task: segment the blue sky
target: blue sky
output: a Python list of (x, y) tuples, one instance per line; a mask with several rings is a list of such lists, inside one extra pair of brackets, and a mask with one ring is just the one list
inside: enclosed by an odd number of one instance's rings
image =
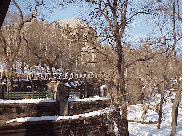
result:
[[(80, 7), (79, 5), (73, 4), (69, 4), (66, 9), (65, 7), (64, 9), (60, 7), (52, 10), (55, 12), (51, 13), (43, 8), (41, 8), (41, 10), (46, 17), (46, 21), (50, 22), (50, 23), (57, 20), (61, 20), (73, 17), (79, 17), (80, 13), (83, 11), (84, 11), (88, 10), (88, 6)], [(133, 27), (131, 32), (132, 36), (130, 40), (136, 39), (138, 37), (143, 37), (147, 34), (150, 33), (153, 27), (153, 25), (149, 26), (148, 27), (144, 25), (141, 18), (139, 18), (135, 20), (137, 25), (131, 26)], [(29, 9), (26, 9), (26, 5), (29, 4), (28, 1), (22, 0), (16, 0), (21, 9), (25, 12), (29, 12)], [(15, 6), (12, 4), (9, 8), (9, 10), (15, 9)], [(46, 4), (52, 6), (53, 3), (48, 1)], [(182, 1), (180, 0), (181, 5), (180, 7), (182, 12)], [(31, 2), (30, 0), (30, 4), (33, 4), (32, 0)]]
[[(73, 17), (79, 17), (80, 13), (81, 12), (87, 10), (88, 7), (87, 6), (85, 7), (80, 7), (77, 5), (71, 4), (66, 8), (62, 9), (61, 7), (53, 10), (54, 11), (53, 13), (49, 13), (49, 11), (48, 11), (43, 8), (41, 9), (43, 13), (43, 14), (47, 15), (46, 17), (46, 21), (50, 22), (50, 23), (57, 20), (61, 20)], [(149, 27), (147, 30), (147, 27), (142, 26), (138, 25), (140, 26), (136, 26), (134, 32), (133, 32), (135, 35), (144, 36), (144, 34), (149, 32), (150, 31)], [(30, 12), (28, 11), (30, 10), (26, 9), (27, 1), (23, 0), (16, 0), (18, 4), (21, 8), (23, 10), (26, 12)], [(12, 4), (9, 8), (9, 10), (16, 9), (14, 5)], [(50, 4), (52, 3), (47, 3)], [(31, 3), (33, 3), (32, 1)]]

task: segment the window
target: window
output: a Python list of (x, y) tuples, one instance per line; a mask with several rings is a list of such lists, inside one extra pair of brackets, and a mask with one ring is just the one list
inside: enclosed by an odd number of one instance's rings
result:
[(87, 42), (87, 35), (85, 33), (83, 36), (83, 42)]

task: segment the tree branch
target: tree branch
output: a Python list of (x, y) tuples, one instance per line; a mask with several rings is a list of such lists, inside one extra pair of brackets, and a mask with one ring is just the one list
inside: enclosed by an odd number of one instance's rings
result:
[(27, 45), (29, 50), (37, 57), (40, 59), (38, 60), (43, 59), (41, 57), (30, 48), (28, 44), (28, 40), (23, 36), (23, 38), (25, 41)]
[[(126, 24), (126, 20), (125, 16), (126, 18), (127, 6), (127, 1), (129, 0), (125, 0), (123, 4), (121, 1), (121, 9), (122, 7), (121, 14), (121, 23), (119, 27), (119, 28), (123, 27), (122, 29), (124, 29), (125, 24), (126, 26), (127, 22)], [(122, 35), (122, 32), (119, 33)], [(124, 10), (124, 14), (123, 11), (123, 9)], [(124, 9), (123, 8), (124, 6)]]
[(24, 23), (23, 18), (23, 14), (20, 8), (16, 2), (14, 1), (16, 0), (12, 0), (12, 1), (18, 10), (20, 15), (19, 14), (20, 18), (20, 22), (19, 29), (20, 31)]
[[(115, 40), (113, 37), (115, 36), (111, 36), (107, 35), (105, 36), (97, 36), (97, 38), (104, 37), (104, 38), (109, 38), (113, 40)], [(105, 39), (105, 40), (106, 40), (107, 39)]]
[(129, 18), (127, 22), (128, 23), (132, 21), (130, 20), (134, 19), (132, 18), (138, 15), (139, 14), (152, 14), (149, 12), (145, 12), (141, 11), (143, 12), (138, 12), (134, 14), (130, 17)]
[(6, 51), (6, 46), (7, 44), (5, 39), (3, 35), (2, 34), (2, 27), (0, 30), (0, 38), (3, 43), (0, 45), (3, 46), (4, 45), (3, 49), (4, 47), (4, 54), (8, 53)]
[(157, 53), (152, 54), (152, 56), (151, 57), (143, 58), (139, 58), (130, 63), (126, 65), (125, 64), (125, 68), (127, 68), (132, 65), (140, 61), (146, 61), (152, 59), (158, 54), (166, 53), (168, 50), (167, 48), (167, 50)]
[(58, 53), (57, 55), (53, 62), (52, 61), (52, 65), (53, 65), (60, 55)]

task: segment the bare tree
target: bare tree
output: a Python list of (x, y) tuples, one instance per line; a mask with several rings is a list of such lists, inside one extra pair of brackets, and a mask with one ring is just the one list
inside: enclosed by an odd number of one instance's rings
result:
[[(13, 36), (12, 32), (17, 30), (14, 30), (13, 27), (11, 29), (10, 26), (15, 25), (15, 26), (20, 23), (20, 17), (19, 12), (15, 11), (11, 11), (7, 12), (5, 19), (3, 23), (3, 28), (6, 28), (6, 33), (7, 33), (9, 34), (5, 36), (7, 37), (11, 35), (12, 37), (16, 35), (15, 33)], [(19, 50), (20, 51), (16, 52), (16, 59), (14, 56), (14, 61), (21, 62), (22, 62), (22, 67), (21, 65), (22, 70), (22, 74), (23, 73), (25, 64), (24, 63), (33, 65), (31, 64), (34, 62), (35, 62), (32, 58), (30, 61), (30, 56), (32, 55), (28, 49), (25, 47), (23, 42), (21, 42), (21, 46), (19, 46)], [(28, 20), (31, 16), (32, 15), (26, 14), (24, 16), (24, 21)], [(12, 48), (11, 51), (12, 52), (14, 52)], [(5, 29), (2, 30), (5, 32)], [(13, 41), (12, 44), (14, 44)]]
[[(125, 69), (135, 64), (139, 61), (146, 61), (152, 59), (157, 53), (152, 53), (152, 45), (157, 46), (157, 44), (147, 42), (150, 51), (142, 57), (136, 58), (129, 61), (126, 61), (125, 56), (124, 46), (125, 44), (125, 38), (127, 26), (129, 26), (133, 19), (140, 14), (151, 14), (151, 11), (147, 5), (150, 3), (148, 3), (141, 7), (132, 5), (137, 4), (141, 5), (137, 2), (131, 1), (126, 0), (122, 1), (113, 0), (115, 1), (106, 0), (108, 1), (98, 0), (88, 0), (86, 1), (92, 4), (90, 5), (94, 5), (92, 11), (90, 15), (90, 19), (93, 20), (97, 19), (96, 20), (101, 23), (99, 27), (100, 28), (102, 28), (98, 37), (104, 37), (104, 40), (108, 39), (108, 43), (111, 43), (111, 45), (114, 49), (116, 53), (116, 63), (112, 63), (114, 72), (114, 81), (115, 87), (117, 91), (118, 101), (116, 108), (117, 108), (117, 111), (120, 111), (119, 106), (119, 104), (122, 110), (121, 116), (117, 119), (119, 134), (120, 135), (128, 135), (128, 127), (127, 114), (126, 93), (127, 95), (125, 88)], [(102, 54), (107, 57), (106, 58), (110, 61), (110, 60), (106, 54)], [(133, 8), (136, 7), (138, 8)]]
[[(65, 43), (64, 42), (63, 37), (58, 33), (61, 33), (58, 29), (54, 28), (50, 24), (43, 21), (38, 21), (36, 18), (29, 23), (25, 25), (24, 32), (23, 31), (24, 35), (23, 38), (27, 47), (34, 55), (33, 57), (37, 57), (40, 61), (40, 63), (42, 62), (47, 64), (48, 65), (50, 69), (51, 77), (53, 77), (53, 74), (52, 67), (55, 66), (56, 62), (61, 56), (62, 55), (61, 50), (61, 44)], [(58, 31), (60, 32), (56, 32), (56, 31)]]
[[(158, 4), (154, 4), (150, 5), (150, 6), (152, 10), (157, 16), (155, 17), (157, 23), (155, 23), (161, 34), (160, 38), (158, 40), (162, 42), (158, 42), (162, 45), (162, 50), (167, 50), (168, 52), (166, 55), (167, 60), (169, 58), (167, 57), (172, 57), (176, 60), (173, 61), (176, 62), (175, 68), (180, 68), (178, 65), (178, 61), (177, 52), (179, 49), (181, 45), (182, 33), (181, 27), (182, 21), (181, 13), (179, 8), (180, 2), (179, 0), (167, 1), (169, 0), (162, 0), (164, 1), (160, 1)], [(176, 70), (176, 71), (174, 74), (175, 78), (176, 76), (178, 81), (179, 86), (177, 92), (172, 109), (172, 130), (171, 135), (175, 135), (176, 125), (176, 121), (178, 109), (178, 106), (181, 100), (180, 98), (181, 94), (180, 83), (181, 82), (179, 78), (181, 74), (179, 71), (181, 70)], [(165, 67), (163, 68), (167, 69), (168, 64), (166, 60)], [(164, 79), (166, 79), (166, 77), (167, 72), (166, 74), (163, 75)], [(159, 112), (160, 118), (161, 116), (161, 112)], [(160, 123), (158, 126), (159, 129), (160, 125)]]
[(7, 92), (10, 92), (12, 89), (12, 81), (13, 71), (12, 66), (13, 62), (17, 55), (21, 46), (22, 40), (21, 35), (21, 31), (24, 24), (24, 23), (29, 21), (35, 16), (30, 16), (32, 17), (28, 19), (30, 20), (26, 20), (24, 21), (22, 12), (20, 8), (17, 3), (13, 0), (12, 1), (18, 10), (19, 11), (20, 19), (19, 23), (13, 24), (14, 25), (5, 26), (0, 29), (0, 35), (1, 41), (0, 39), (2, 50), (3, 50), (2, 53), (4, 54), (7, 65), (7, 75), (6, 73), (7, 79)]
[[(26, 24), (25, 27), (24, 36), (23, 36), (25, 43), (29, 49), (36, 57), (40, 59), (40, 61), (50, 66), (50, 70), (51, 70), (51, 67), (61, 66), (61, 68), (68, 68), (72, 71), (76, 70), (75, 69), (81, 67), (81, 48), (85, 46), (83, 40), (83, 35), (88, 32), (90, 31), (91, 33), (91, 29), (86, 26), (79, 26), (79, 24), (75, 26), (74, 26), (64, 23), (68, 21), (62, 22), (65, 20), (61, 21), (57, 21), (50, 24), (43, 21), (39, 21), (36, 19), (31, 22)], [(73, 18), (72, 21), (78, 20), (77, 18)], [(53, 71), (50, 71), (52, 75), (53, 75)]]

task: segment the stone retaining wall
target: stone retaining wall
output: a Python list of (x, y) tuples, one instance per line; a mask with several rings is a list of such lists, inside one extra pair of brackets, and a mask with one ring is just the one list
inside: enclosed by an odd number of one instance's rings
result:
[[(0, 103), (0, 126), (2, 126), (4, 125), (6, 121), (16, 118), (23, 117), (35, 117), (48, 116), (52, 116), (59, 115), (59, 112), (60, 110), (57, 103), (55, 102), (42, 102), (38, 103)], [(95, 111), (109, 107), (109, 100), (98, 100), (96, 101), (87, 101), (73, 102), (69, 102), (68, 105), (68, 114), (71, 115), (75, 115), (84, 113), (89, 112)]]
[(109, 107), (109, 100), (97, 100), (95, 101), (85, 101), (69, 102), (68, 105), (68, 114), (71, 115), (82, 114), (88, 112), (95, 111), (106, 108), (107, 107)]
[(56, 103), (57, 102), (41, 102), (39, 103), (1, 103), (0, 106), (0, 126), (2, 126), (4, 125), (6, 121), (16, 118), (23, 117), (32, 117), (51, 116), (58, 115), (58, 107)]
[[(111, 124), (106, 118), (106, 116), (104, 113), (103, 115), (91, 117), (76, 119), (63, 120), (55, 121), (38, 121), (19, 123), (11, 123), (11, 125), (8, 125), (0, 128), (0, 135), (5, 135), (22, 136), (26, 135), (27, 136), (32, 135), (37, 136), (35, 135), (58, 136), (67, 136), (71, 135), (80, 136), (104, 136), (109, 135), (108, 129)], [(113, 133), (111, 133), (111, 136), (115, 134)]]

